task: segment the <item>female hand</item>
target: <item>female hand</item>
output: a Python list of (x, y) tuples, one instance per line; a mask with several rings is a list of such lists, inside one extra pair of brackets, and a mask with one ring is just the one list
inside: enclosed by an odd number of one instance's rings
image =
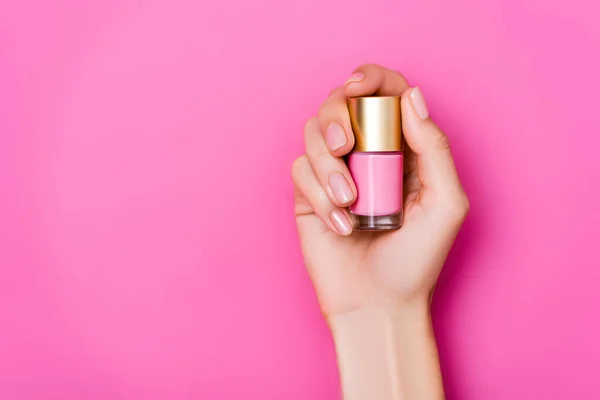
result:
[[(323, 313), (333, 333), (345, 400), (371, 400), (444, 399), (444, 393), (436, 346), (429, 311), (431, 294), (447, 255), (469, 208), (469, 204), (457, 175), (449, 147), (448, 139), (429, 117), (426, 105), (419, 88), (411, 88), (400, 74), (376, 65), (365, 65), (358, 68), (344, 86), (334, 89), (322, 106), (318, 116), (309, 120), (305, 127), (305, 154), (294, 161), (292, 173), (295, 186), (295, 211), (303, 255)], [(356, 199), (356, 187), (342, 157), (352, 151), (354, 140), (347, 104), (347, 97), (373, 95), (401, 95), (402, 127), (406, 143), (404, 175), (404, 224), (400, 230), (385, 233), (353, 232), (347, 209)]]
[[(400, 74), (376, 65), (362, 65), (343, 86), (334, 89), (322, 105), (318, 116), (307, 121), (304, 132), (305, 154), (294, 161), (292, 172), (295, 188), (295, 212), (305, 263), (316, 290), (323, 314), (329, 319), (339, 314), (366, 307), (393, 307), (404, 303), (428, 301), (447, 255), (469, 208), (469, 203), (458, 178), (446, 136), (429, 117), (426, 105), (419, 88), (410, 88), (405, 78)], [(347, 167), (341, 157), (349, 153), (353, 147), (354, 141), (347, 105), (347, 97), (374, 95), (401, 95), (402, 125), (406, 144), (404, 174), (404, 224), (400, 230), (387, 233), (353, 232), (347, 208), (356, 198), (357, 191)]]

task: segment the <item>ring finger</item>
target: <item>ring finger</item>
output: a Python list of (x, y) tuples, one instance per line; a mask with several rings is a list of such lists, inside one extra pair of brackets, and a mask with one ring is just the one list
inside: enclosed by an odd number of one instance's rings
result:
[(292, 172), (292, 175), (296, 189), (300, 192), (305, 202), (309, 205), (313, 212), (327, 228), (341, 235), (348, 235), (352, 233), (352, 225), (347, 210), (335, 206), (329, 199), (324, 189), (317, 179), (309, 161), (307, 156), (302, 156), (295, 161)]

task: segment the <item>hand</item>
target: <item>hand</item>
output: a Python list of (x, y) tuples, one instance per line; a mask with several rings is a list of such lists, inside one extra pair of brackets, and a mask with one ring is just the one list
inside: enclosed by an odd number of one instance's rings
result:
[[(334, 89), (322, 105), (318, 116), (307, 121), (304, 132), (306, 153), (294, 161), (292, 172), (295, 188), (295, 211), (302, 250), (307, 268), (316, 290), (323, 313), (327, 319), (346, 312), (368, 307), (391, 307), (410, 302), (428, 302), (439, 274), (458, 231), (468, 211), (469, 203), (457, 175), (447, 138), (429, 117), (425, 102), (419, 88), (410, 88), (405, 78), (400, 74), (376, 65), (360, 66), (344, 86)], [(400, 230), (387, 233), (353, 232), (347, 208), (355, 200), (357, 192), (349, 171), (342, 158), (353, 149), (354, 139), (346, 101), (347, 97), (371, 95), (402, 95), (401, 106), (405, 141), (404, 192), (404, 224)]]

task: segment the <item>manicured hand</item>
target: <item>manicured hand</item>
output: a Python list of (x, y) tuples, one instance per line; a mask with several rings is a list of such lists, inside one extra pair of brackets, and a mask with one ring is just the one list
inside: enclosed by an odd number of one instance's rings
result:
[[(345, 85), (334, 89), (322, 105), (318, 116), (308, 120), (304, 128), (305, 153), (294, 162), (292, 172), (295, 189), (295, 211), (303, 255), (323, 312), (327, 318), (365, 307), (387, 307), (415, 301), (428, 301), (451, 246), (468, 211), (469, 204), (456, 171), (447, 138), (429, 116), (425, 100), (419, 88), (410, 88), (405, 78), (398, 73), (376, 65), (363, 65), (355, 71)], [(353, 232), (347, 208), (356, 200), (356, 187), (342, 157), (350, 152), (355, 144), (347, 107), (347, 97), (373, 95), (402, 95), (401, 105), (405, 143), (404, 192), (404, 225), (400, 230), (386, 233)]]

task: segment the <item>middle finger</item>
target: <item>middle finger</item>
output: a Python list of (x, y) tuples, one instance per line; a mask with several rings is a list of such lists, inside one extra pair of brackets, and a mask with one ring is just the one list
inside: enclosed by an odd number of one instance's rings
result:
[(320, 129), (324, 136), (327, 147), (333, 156), (340, 157), (350, 152), (354, 146), (355, 140), (351, 125), (346, 96), (342, 87), (338, 87), (332, 91), (329, 97), (325, 100), (320, 108), (318, 117)]
[(339, 207), (347, 207), (355, 201), (357, 191), (347, 166), (342, 159), (334, 156), (330, 153), (321, 132), (317, 118), (313, 118), (306, 123), (304, 134), (306, 153), (316, 177), (332, 202)]

